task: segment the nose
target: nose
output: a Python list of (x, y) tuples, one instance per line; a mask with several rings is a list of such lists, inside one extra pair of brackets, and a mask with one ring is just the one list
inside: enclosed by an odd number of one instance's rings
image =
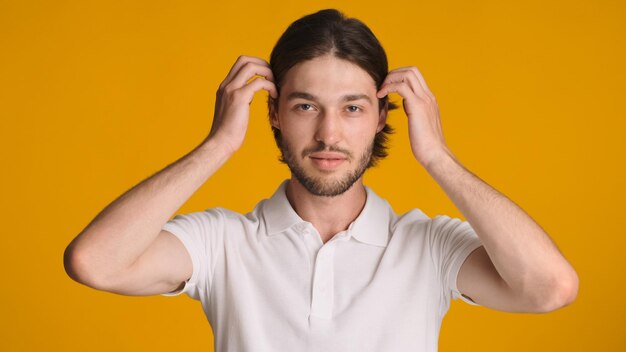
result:
[(341, 141), (342, 137), (341, 124), (340, 116), (334, 113), (330, 112), (325, 112), (319, 116), (319, 120), (316, 131), (315, 137), (316, 141), (321, 142), (328, 146), (334, 145)]

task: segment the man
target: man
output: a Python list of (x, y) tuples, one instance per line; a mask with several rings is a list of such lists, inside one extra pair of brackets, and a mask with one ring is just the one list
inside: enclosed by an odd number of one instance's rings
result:
[[(400, 68), (387, 72), (387, 58), (377, 39), (365, 25), (334, 10), (324, 10), (295, 21), (277, 42), (269, 63), (254, 57), (240, 56), (218, 89), (213, 126), (207, 138), (189, 154), (128, 191), (99, 214), (69, 246), (65, 254), (66, 271), (74, 279), (93, 288), (128, 295), (177, 295), (183, 292), (200, 301), (213, 329), (217, 351), (436, 351), (441, 321), (452, 299), (460, 298), (469, 303), (509, 312), (548, 312), (570, 304), (576, 297), (579, 282), (574, 270), (546, 234), (524, 211), (463, 167), (448, 148), (443, 138), (437, 102), (416, 67)], [(251, 213), (244, 215), (218, 208), (169, 218), (242, 145), (248, 123), (250, 103), (258, 90), (269, 91), (269, 118), (283, 159), (293, 174), (269, 199), (260, 202)], [(367, 168), (386, 155), (385, 142), (390, 128), (385, 122), (390, 105), (386, 96), (393, 92), (402, 96), (413, 154), (469, 221), (440, 216), (431, 219), (417, 209), (398, 217), (384, 200), (362, 184), (362, 177)]]

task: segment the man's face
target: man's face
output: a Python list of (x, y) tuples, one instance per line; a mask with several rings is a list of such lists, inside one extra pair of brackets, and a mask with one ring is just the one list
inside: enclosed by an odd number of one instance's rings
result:
[(330, 55), (326, 55), (298, 64), (289, 70), (283, 80), (278, 105), (278, 112), (272, 114), (272, 125), (280, 130), (282, 135), (281, 152), (294, 177), (311, 193), (320, 196), (335, 196), (343, 193), (361, 178), (371, 158), (375, 134), (384, 127), (385, 117), (379, 112), (376, 86), (372, 77), (357, 65)]

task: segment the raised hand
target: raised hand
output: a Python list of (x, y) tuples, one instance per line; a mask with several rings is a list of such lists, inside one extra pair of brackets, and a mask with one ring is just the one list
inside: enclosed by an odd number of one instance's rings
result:
[(446, 144), (442, 131), (438, 105), (434, 96), (429, 89), (420, 71), (415, 66), (398, 68), (389, 72), (377, 94), (378, 98), (382, 98), (392, 92), (397, 93), (403, 98), (403, 108), (408, 118), (409, 128), (409, 135), (412, 151), (416, 159), (425, 166), (445, 154), (452, 155)]
[(220, 145), (226, 148), (232, 153), (239, 149), (245, 137), (249, 119), (250, 107), (254, 94), (260, 90), (267, 90), (272, 98), (278, 98), (278, 93), (274, 81), (273, 75), (269, 65), (266, 61), (260, 58), (247, 56), (240, 56), (235, 63), (224, 80), (220, 85), (216, 94), (216, 100), (213, 124), (207, 139), (215, 139), (219, 141)]

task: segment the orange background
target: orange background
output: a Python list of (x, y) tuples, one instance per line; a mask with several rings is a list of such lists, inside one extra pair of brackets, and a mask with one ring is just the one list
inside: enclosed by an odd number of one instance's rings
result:
[[(211, 125), (215, 91), (239, 54), (268, 57), (274, 43), (289, 23), (301, 16), (325, 7), (336, 7), (368, 24), (386, 47), (391, 68), (410, 65), (419, 67), (439, 102), (445, 135), (452, 152), (472, 171), (520, 205), (550, 234), (580, 274), (578, 301), (564, 309), (545, 315), (503, 313), (455, 301), (442, 325), (440, 351), (625, 351), (625, 235), (623, 228), (625, 166), (626, 4), (622, 1), (526, 1), (515, 4), (499, 1), (409, 1), (292, 2), (126, 1), (0, 1), (0, 142), (3, 232), (0, 238), (2, 285), (0, 301), (0, 351), (212, 350), (212, 334), (199, 303), (186, 297), (127, 297), (90, 289), (71, 280), (63, 271), (63, 250), (97, 213), (124, 191), (190, 151), (206, 136)], [(262, 91), (253, 102), (250, 127), (243, 148), (178, 211), (184, 213), (219, 206), (247, 213), (260, 199), (268, 197), (288, 174), (286, 167), (278, 162)], [(394, 111), (389, 120), (396, 129), (389, 158), (367, 174), (365, 181), (401, 213), (415, 207), (433, 215), (462, 216), (444, 193), (411, 156), (403, 111)]]

